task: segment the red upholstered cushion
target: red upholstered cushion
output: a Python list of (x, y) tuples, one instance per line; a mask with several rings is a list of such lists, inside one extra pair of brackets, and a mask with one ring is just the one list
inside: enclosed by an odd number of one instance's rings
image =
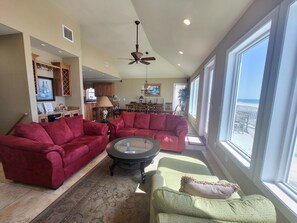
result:
[(156, 135), (158, 132), (159, 131), (147, 129), (138, 129), (136, 130), (134, 135), (136, 136), (140, 136), (149, 137), (154, 139)]
[(73, 163), (77, 160), (81, 158), (81, 157), (89, 152), (89, 150), (88, 146), (83, 144), (77, 143), (69, 143), (62, 146), (65, 152), (64, 160), (64, 166), (67, 166)]
[(135, 113), (133, 112), (123, 112), (122, 115), (123, 121), (124, 119), (124, 124), (125, 128), (132, 128), (134, 124)]
[(117, 138), (121, 137), (134, 136), (137, 129), (133, 128), (125, 128), (118, 130), (116, 134), (116, 137), (119, 137)]
[(108, 130), (108, 125), (102, 123), (90, 121), (88, 120), (83, 120), (83, 124), (84, 130), (85, 135), (102, 135), (107, 136)]
[(72, 141), (74, 143), (78, 143), (83, 144), (88, 146), (89, 150), (93, 150), (101, 146), (101, 145), (103, 141), (103, 136), (91, 136), (87, 135), (85, 136), (84, 136), (77, 138)]
[(168, 114), (166, 116), (166, 125), (165, 130), (172, 131), (174, 131), (178, 122), (181, 120), (181, 116), (174, 115)]
[(164, 130), (165, 127), (166, 115), (154, 114), (150, 114), (150, 129), (157, 130)]
[(150, 121), (150, 114), (140, 113), (136, 113), (134, 123), (134, 128), (147, 129), (149, 129)]
[(53, 122), (49, 122), (42, 125), (51, 138), (56, 145), (61, 145), (66, 143), (70, 141), (74, 138), (73, 134), (66, 122), (65, 119), (60, 119), (58, 120)]
[(16, 126), (14, 134), (17, 136), (33, 140), (39, 142), (43, 143), (54, 144), (53, 141), (45, 130), (40, 124), (33, 122), (32, 123), (26, 124), (19, 124)]
[(83, 116), (81, 115), (77, 115), (79, 116), (70, 117), (66, 117), (65, 120), (67, 124), (71, 130), (75, 138), (79, 137), (84, 135), (83, 120)]

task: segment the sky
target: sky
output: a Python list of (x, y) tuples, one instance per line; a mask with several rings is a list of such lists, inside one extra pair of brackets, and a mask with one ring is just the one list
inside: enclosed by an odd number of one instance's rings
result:
[(260, 95), (263, 77), (265, 63), (267, 51), (268, 43), (268, 37), (261, 42), (246, 51), (242, 54), (240, 83), (239, 84), (238, 99), (259, 99)]

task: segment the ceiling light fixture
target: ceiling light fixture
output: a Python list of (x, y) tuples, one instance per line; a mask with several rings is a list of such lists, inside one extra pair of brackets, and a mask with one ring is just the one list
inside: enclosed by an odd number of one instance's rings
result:
[(42, 43), (41, 46), (46, 46), (46, 44)]
[(189, 19), (184, 19), (184, 24), (186, 25), (190, 25), (191, 23)]
[(181, 66), (181, 64), (176, 64), (179, 66)]
[(178, 51), (180, 52), (178, 53), (182, 55), (184, 53), (182, 51)]

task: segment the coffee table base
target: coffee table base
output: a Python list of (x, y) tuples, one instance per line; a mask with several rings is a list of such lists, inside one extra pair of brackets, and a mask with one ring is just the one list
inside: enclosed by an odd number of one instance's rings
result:
[[(134, 166), (139, 165), (139, 167), (141, 174), (141, 180), (144, 185), (145, 181), (146, 174), (144, 170), (144, 168), (152, 162), (152, 159), (143, 161), (137, 161), (139, 162), (133, 161), (124, 160), (116, 159), (114, 157), (112, 165), (109, 168), (111, 177), (112, 175), (113, 177), (114, 171), (115, 166), (124, 167), (122, 168), (128, 169)], [(125, 168), (126, 167), (128, 168)]]

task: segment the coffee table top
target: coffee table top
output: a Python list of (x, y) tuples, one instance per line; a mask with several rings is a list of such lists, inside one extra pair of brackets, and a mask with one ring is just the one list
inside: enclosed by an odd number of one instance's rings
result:
[(160, 150), (160, 146), (159, 142), (148, 137), (130, 136), (132, 137), (125, 137), (119, 138), (111, 142), (107, 145), (107, 153), (111, 156), (115, 158), (124, 159), (144, 159), (148, 158), (152, 156), (156, 156)]

